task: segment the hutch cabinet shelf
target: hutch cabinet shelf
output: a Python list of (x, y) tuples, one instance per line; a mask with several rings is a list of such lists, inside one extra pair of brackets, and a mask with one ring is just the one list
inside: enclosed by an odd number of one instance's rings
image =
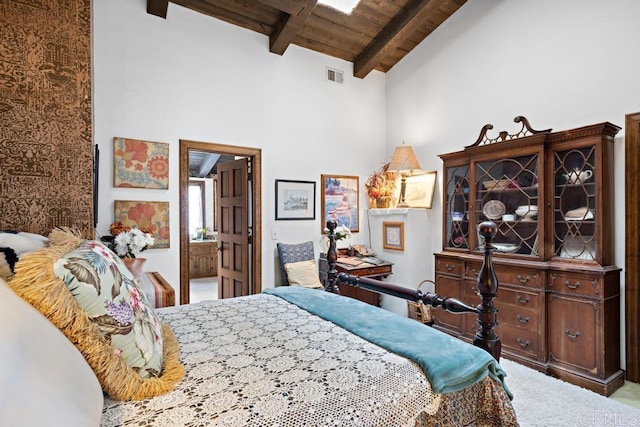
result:
[[(620, 127), (607, 122), (559, 132), (533, 130), (525, 117), (518, 116), (514, 121), (523, 125), (515, 135), (504, 132), (492, 139), (486, 136), (491, 124), (483, 128), (477, 141), (460, 151), (441, 155), (444, 165), (443, 250), (435, 255), (436, 290), (438, 294), (457, 298), (470, 305), (478, 304), (477, 276), (482, 264), (482, 242), (476, 230), (481, 221), (491, 220), (498, 226), (493, 259), (499, 287), (495, 303), (499, 313), (496, 332), (501, 339), (504, 357), (605, 395), (610, 395), (624, 383), (624, 373), (620, 368), (620, 269), (613, 264), (613, 140)], [(479, 326), (473, 319), (437, 310), (435, 327), (467, 341), (473, 340)]]

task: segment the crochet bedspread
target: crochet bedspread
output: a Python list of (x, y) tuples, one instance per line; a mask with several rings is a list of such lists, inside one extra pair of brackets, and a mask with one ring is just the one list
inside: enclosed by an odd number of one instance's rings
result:
[(182, 361), (186, 368), (185, 378), (176, 389), (162, 396), (142, 401), (120, 402), (105, 397), (102, 426), (132, 425), (141, 426), (350, 426), (504, 425), (517, 425), (516, 417), (508, 397), (499, 383), (487, 378), (461, 391), (443, 395), (435, 393), (419, 366), (410, 360), (390, 352), (302, 309), (276, 296), (261, 294), (251, 296), (166, 308), (157, 310), (158, 317), (172, 327), (179, 341)]

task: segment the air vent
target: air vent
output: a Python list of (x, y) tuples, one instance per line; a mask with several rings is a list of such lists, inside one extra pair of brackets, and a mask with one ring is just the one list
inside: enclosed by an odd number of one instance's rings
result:
[(333, 82), (341, 84), (343, 83), (343, 72), (338, 70), (327, 67), (327, 80)]

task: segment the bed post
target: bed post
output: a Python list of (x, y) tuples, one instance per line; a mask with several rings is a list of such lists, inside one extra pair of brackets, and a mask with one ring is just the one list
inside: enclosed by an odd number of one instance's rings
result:
[(483, 264), (477, 279), (478, 289), (482, 298), (480, 305), (478, 305), (478, 322), (481, 328), (474, 337), (473, 344), (487, 351), (499, 362), (501, 352), (501, 343), (499, 337), (494, 333), (493, 329), (497, 324), (497, 310), (494, 304), (494, 300), (498, 287), (498, 281), (492, 264), (491, 255), (495, 249), (491, 243), (497, 232), (497, 228), (496, 224), (490, 221), (486, 221), (479, 224), (478, 229), (479, 234), (484, 238), (484, 257)]
[(329, 245), (326, 256), (329, 269), (327, 273), (327, 283), (325, 290), (333, 293), (340, 294), (337, 279), (337, 271), (335, 266), (338, 256), (334, 231), (337, 226), (336, 221), (328, 220), (326, 224), (329, 231), (328, 235), (329, 241)]

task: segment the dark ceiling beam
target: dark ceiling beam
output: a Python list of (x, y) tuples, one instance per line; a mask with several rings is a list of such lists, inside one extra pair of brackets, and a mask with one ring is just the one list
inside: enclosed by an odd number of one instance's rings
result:
[(210, 171), (211, 171), (220, 157), (220, 154), (211, 153), (207, 153), (202, 160), (198, 172), (198, 177), (204, 178), (208, 176)]
[(416, 30), (422, 26), (427, 18), (437, 7), (437, 2), (433, 0), (411, 0), (399, 14), (395, 16), (361, 53), (354, 59), (354, 77), (363, 78), (380, 64), (389, 53), (397, 48), (404, 40), (412, 35)]
[(169, 0), (147, 0), (147, 13), (166, 19), (168, 7)]
[(283, 12), (283, 16), (279, 21), (270, 37), (270, 51), (275, 54), (282, 55), (293, 41), (297, 33), (301, 29), (317, 2), (317, 0), (304, 0), (303, 7), (297, 15), (291, 15)]
[(268, 6), (291, 15), (298, 15), (305, 6), (304, 4), (298, 0), (257, 0), (261, 3)]

